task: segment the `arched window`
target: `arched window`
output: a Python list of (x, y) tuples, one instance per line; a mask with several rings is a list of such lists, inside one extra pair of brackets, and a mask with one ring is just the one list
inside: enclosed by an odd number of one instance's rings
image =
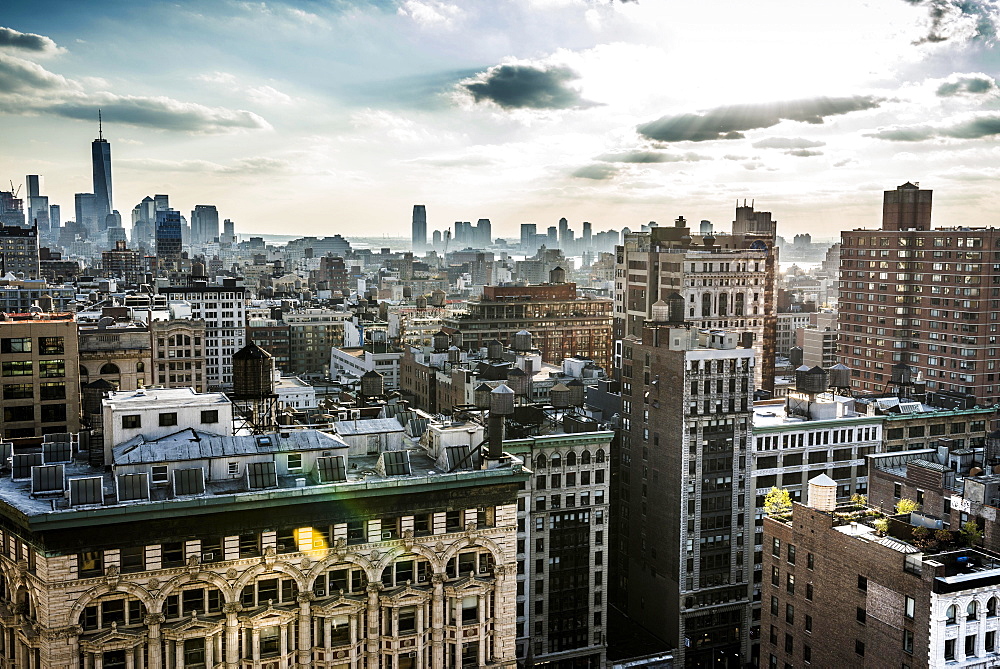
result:
[(598, 449), (596, 453), (596, 457), (595, 459), (597, 463), (601, 463), (605, 462), (605, 453), (604, 449)]
[(986, 611), (988, 617), (995, 617), (997, 614), (998, 601), (997, 597), (991, 597), (988, 601)]
[(81, 377), (85, 377), (89, 376), (89, 371), (86, 366), (82, 365), (80, 365), (79, 370)]
[(537, 457), (536, 462), (536, 469), (546, 469), (546, 458), (544, 454), (542, 454)]
[(136, 365), (136, 372), (139, 373), (144, 373), (145, 371), (145, 367), (144, 362), (139, 361)]
[(589, 450), (584, 450), (581, 455), (580, 461), (582, 465), (587, 465), (591, 464), (591, 455)]
[(113, 363), (106, 363), (101, 367), (100, 372), (101, 375), (107, 375), (120, 374), (120, 371), (117, 365)]
[(551, 464), (552, 468), (560, 468), (562, 464), (561, 462), (561, 458), (560, 454), (556, 453), (551, 455)]
[(576, 466), (577, 462), (577, 457), (575, 452), (571, 451), (567, 454), (566, 461), (566, 466)]
[(972, 600), (967, 607), (967, 620), (976, 620), (978, 617), (978, 603), (976, 600)]
[(955, 605), (950, 605), (946, 611), (946, 624), (956, 624), (957, 609)]

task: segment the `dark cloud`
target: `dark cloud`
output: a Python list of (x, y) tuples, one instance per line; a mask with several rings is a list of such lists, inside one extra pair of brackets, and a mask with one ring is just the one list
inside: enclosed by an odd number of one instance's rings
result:
[(102, 110), (105, 120), (125, 124), (166, 130), (208, 134), (230, 132), (245, 129), (266, 129), (271, 127), (261, 116), (249, 111), (206, 106), (196, 103), (184, 102), (161, 96), (125, 96), (107, 92), (88, 92), (80, 83), (49, 71), (35, 63), (0, 53), (0, 111), (15, 114), (47, 114), (89, 121), (97, 119), (98, 109)]
[(61, 50), (52, 39), (46, 36), (30, 33), (25, 33), (6, 27), (0, 26), (0, 48), (10, 48), (23, 50), (42, 54), (55, 53)]
[(612, 165), (604, 164), (593, 164), (579, 168), (570, 174), (575, 177), (596, 180), (605, 180), (610, 179), (617, 175), (619, 168)]
[(903, 0), (908, 4), (927, 9), (929, 22), (927, 33), (913, 44), (936, 43), (946, 41), (958, 35), (967, 36), (968, 40), (995, 43), (997, 36), (997, 22), (998, 18), (996, 4), (990, 0)]
[(165, 97), (121, 96), (110, 94), (103, 94), (84, 100), (70, 100), (49, 106), (47, 111), (60, 116), (83, 120), (93, 120), (100, 108), (106, 121), (166, 130), (209, 134), (222, 133), (243, 129), (263, 129), (271, 127), (264, 119), (253, 112), (209, 107), (199, 104), (182, 102)]
[(636, 150), (612, 154), (605, 154), (597, 158), (598, 160), (615, 163), (657, 163), (680, 162), (692, 162), (704, 160), (710, 160), (710, 157), (690, 152), (682, 154), (671, 154), (662, 152), (650, 151)]
[(806, 149), (795, 149), (791, 150), (785, 151), (785, 154), (797, 157), (811, 157), (823, 155), (823, 151), (814, 151)]
[(821, 124), (825, 118), (878, 107), (882, 100), (869, 96), (838, 97), (826, 97), (761, 104), (734, 105), (715, 108), (701, 114), (685, 114), (665, 117), (637, 126), (637, 132), (646, 138), (661, 142), (704, 141), (745, 138), (744, 131), (774, 126), (784, 120)]
[(804, 149), (824, 146), (826, 142), (809, 140), (801, 138), (770, 137), (751, 144), (755, 148), (795, 149)]
[(472, 95), (475, 103), (491, 102), (505, 109), (568, 109), (589, 107), (595, 104), (581, 98), (580, 93), (568, 85), (580, 76), (569, 67), (526, 64), (507, 64), (492, 67), (472, 79), (461, 82), (459, 86)]
[(915, 142), (936, 138), (974, 139), (1000, 135), (1000, 114), (988, 114), (974, 117), (955, 123), (949, 126), (934, 127), (928, 126), (916, 126), (885, 129), (865, 136), (891, 141)]
[(997, 83), (993, 78), (980, 74), (972, 75), (961, 75), (951, 80), (941, 84), (937, 89), (936, 94), (941, 97), (949, 97), (964, 94), (978, 95), (993, 92), (997, 90)]

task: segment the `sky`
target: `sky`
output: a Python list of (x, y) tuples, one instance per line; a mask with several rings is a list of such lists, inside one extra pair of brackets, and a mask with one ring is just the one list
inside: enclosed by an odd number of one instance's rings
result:
[(835, 238), (840, 230), (879, 226), (882, 192), (909, 181), (934, 190), (934, 221), (937, 226), (997, 224), (991, 207), (1000, 179), (999, 9), (995, 0), (838, 0), (834, 4), (793, 0), (488, 0), (324, 0), (289, 2), (110, 0), (5, 0), (0, 20), (0, 184), (23, 183), (25, 174), (43, 174), (45, 194), (71, 219), (74, 193), (92, 191), (89, 154), (100, 108), (113, 157), (114, 204), (128, 225), (132, 208), (145, 196), (165, 192), (186, 216), (196, 204), (213, 204), (244, 233), (407, 237), (413, 203), (426, 204), (429, 231), (480, 218), (491, 218), (495, 235), (517, 236), (520, 223), (536, 223), (541, 231), (565, 216), (577, 230), (585, 219), (598, 231), (687, 218), (728, 229), (737, 201), (753, 200), (757, 209), (772, 211), (780, 234)]

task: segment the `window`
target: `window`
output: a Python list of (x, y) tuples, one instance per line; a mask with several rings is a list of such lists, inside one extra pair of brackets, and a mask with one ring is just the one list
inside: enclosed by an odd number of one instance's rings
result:
[(204, 411), (201, 411), (201, 423), (206, 424), (213, 424), (219, 422), (219, 414), (218, 410), (208, 410)]
[(41, 406), (41, 423), (66, 422), (66, 404), (48, 404)]
[(159, 426), (163, 427), (166, 426), (177, 426), (177, 412), (171, 412), (169, 413), (163, 413), (159, 414)]
[(771, 583), (774, 586), (780, 586), (780, 572), (778, 566), (772, 566)]
[(904, 616), (909, 619), (913, 619), (915, 610), (915, 599), (911, 597), (907, 596), (905, 597)]
[(796, 546), (789, 544), (787, 547), (787, 562), (794, 565), (796, 557)]
[(976, 600), (972, 600), (967, 607), (967, 620), (976, 620), (978, 617), (978, 603)]
[(122, 429), (134, 429), (141, 428), (141, 415), (123, 415), (121, 421), (122, 425)]
[(812, 618), (810, 614), (805, 616), (804, 629), (808, 632), (812, 632)]
[(977, 635), (973, 634), (974, 635), (967, 635), (965, 638), (965, 653), (966, 657), (973, 657), (977, 655), (976, 649), (976, 645)]
[(3, 361), (0, 367), (2, 376), (6, 377), (17, 376), (31, 376), (33, 373), (33, 363), (30, 361)]
[(155, 465), (151, 467), (151, 480), (154, 485), (165, 485), (169, 482), (168, 467), (167, 465)]
[(807, 553), (807, 568), (811, 570), (814, 569), (814, 555), (811, 553)]
[(78, 554), (78, 577), (84, 578), (103, 575), (102, 551), (85, 551)]
[(997, 615), (997, 611), (998, 601), (997, 597), (992, 597), (987, 601), (986, 613), (988, 617), (994, 617)]
[(32, 384), (8, 384), (3, 386), (3, 399), (7, 400), (16, 399), (33, 399), (33, 388)]
[(66, 384), (62, 382), (44, 382), (40, 384), (40, 400), (61, 400), (66, 398)]
[(804, 645), (803, 650), (803, 659), (805, 663), (811, 663), (811, 647), (808, 645)]
[(865, 646), (864, 642), (860, 640), (855, 640), (855, 653), (861, 656), (865, 656)]
[(984, 639), (984, 648), (986, 652), (995, 652), (996, 646), (995, 641), (996, 635), (996, 631), (986, 631)]
[(6, 338), (0, 339), (0, 353), (10, 354), (11, 353), (30, 353), (32, 349), (32, 342), (30, 337), (22, 337), (18, 338)]
[(772, 543), (772, 555), (776, 557), (780, 557), (780, 539), (777, 538), (773, 538)]
[(41, 355), (60, 355), (64, 353), (64, 337), (39, 337), (39, 346)]
[(65, 361), (61, 359), (54, 359), (52, 360), (43, 360), (39, 361), (39, 376), (43, 378), (52, 378), (65, 377)]
[(786, 574), (786, 589), (789, 594), (794, 594), (795, 586), (795, 579), (794, 574)]
[(777, 596), (771, 596), (771, 603), (770, 610), (772, 615), (777, 616), (779, 613), (779, 601)]
[(859, 607), (857, 607), (856, 612), (856, 619), (859, 623), (866, 624), (866, 609)]
[(288, 470), (300, 470), (302, 467), (302, 453), (289, 453), (287, 457), (287, 466)]
[(955, 660), (955, 639), (946, 639), (944, 647), (944, 660)]
[(955, 605), (950, 605), (946, 611), (946, 624), (951, 625), (956, 624), (957, 618), (957, 609)]
[(867, 578), (858, 574), (857, 581), (857, 585), (858, 589), (863, 591), (867, 591)]
[(813, 599), (813, 583), (806, 583), (806, 593), (805, 595), (807, 600), (812, 601)]
[(790, 604), (786, 604), (786, 614), (785, 618), (787, 623), (792, 624), (794, 623), (794, 605), (789, 603)]

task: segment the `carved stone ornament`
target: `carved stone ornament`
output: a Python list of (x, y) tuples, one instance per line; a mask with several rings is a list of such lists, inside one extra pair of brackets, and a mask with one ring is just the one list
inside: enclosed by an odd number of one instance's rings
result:
[(403, 532), (403, 540), (405, 549), (408, 551), (411, 549), (414, 543), (413, 539), (414, 537), (413, 530), (408, 529)]
[(265, 549), (263, 557), (263, 561), (265, 565), (269, 570), (273, 569), (277, 556), (276, 550), (274, 546), (270, 546)]
[(315, 601), (316, 597), (314, 593), (310, 591), (304, 591), (298, 593), (296, 597), (296, 601), (301, 604), (310, 602)]
[(372, 562), (374, 562), (378, 561), (378, 560), (381, 555), (380, 551), (377, 549), (373, 549), (370, 554), (370, 558)]
[(238, 576), (238, 573), (236, 569), (231, 566), (226, 572), (226, 578), (229, 580), (236, 580)]
[(444, 552), (446, 548), (444, 543), (440, 541), (438, 541), (435, 545), (435, 551), (439, 553), (443, 553)]
[(304, 556), (300, 562), (300, 567), (304, 570), (308, 570), (312, 563), (311, 559), (307, 556)]
[(228, 615), (231, 614), (239, 614), (243, 609), (243, 605), (239, 602), (228, 602), (223, 605), (223, 612)]
[(189, 573), (193, 575), (200, 571), (200, 555), (193, 554), (188, 558), (187, 562), (187, 566)]
[(147, 584), (148, 587), (153, 590), (158, 590), (160, 587), (160, 580), (155, 577), (150, 578)]
[(444, 584), (445, 578), (444, 574), (438, 573), (434, 573), (431, 577), (431, 583), (435, 585), (439, 585)]
[(153, 625), (158, 625), (162, 624), (165, 620), (165, 615), (161, 613), (150, 613), (145, 616), (143, 620), (144, 624), (148, 626)]
[(105, 571), (106, 581), (109, 587), (115, 589), (119, 583), (120, 577), (120, 567), (117, 565), (109, 565)]

